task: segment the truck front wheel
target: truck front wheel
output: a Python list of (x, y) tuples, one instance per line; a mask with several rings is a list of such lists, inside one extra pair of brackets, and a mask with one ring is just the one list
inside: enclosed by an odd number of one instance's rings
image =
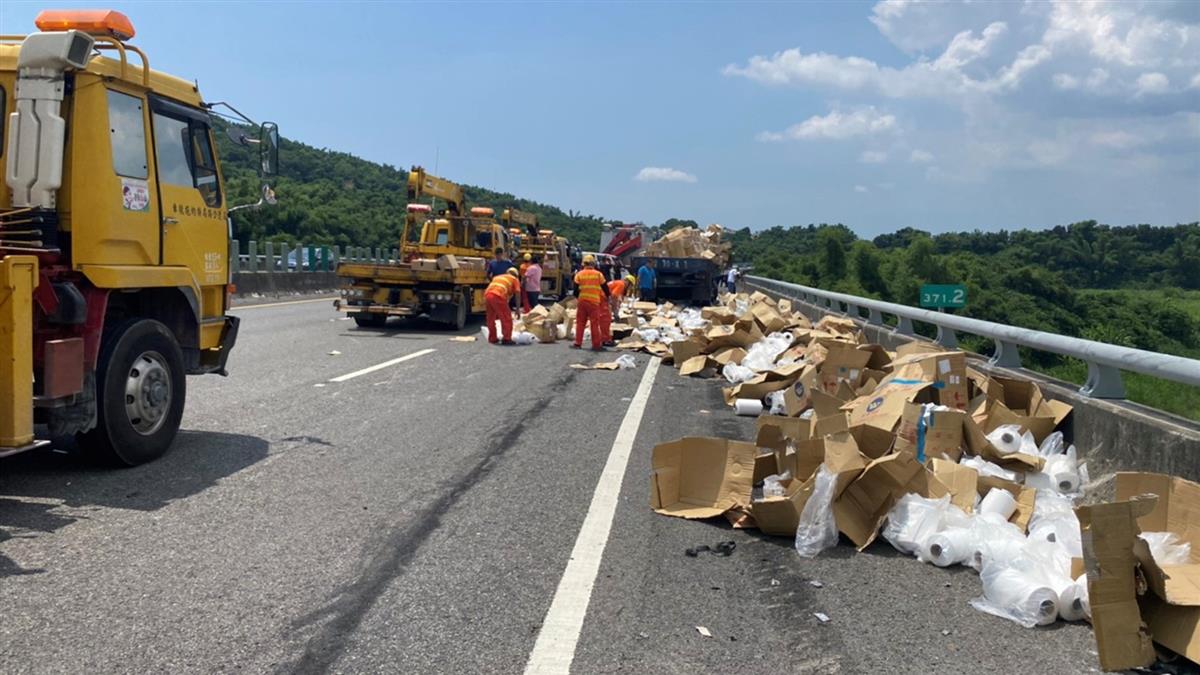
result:
[(103, 461), (119, 465), (134, 466), (160, 457), (168, 450), (178, 431), (185, 402), (186, 385), (182, 354), (174, 335), (160, 322), (147, 319), (133, 319), (105, 329), (97, 366), (97, 426), (79, 437), (80, 446)]

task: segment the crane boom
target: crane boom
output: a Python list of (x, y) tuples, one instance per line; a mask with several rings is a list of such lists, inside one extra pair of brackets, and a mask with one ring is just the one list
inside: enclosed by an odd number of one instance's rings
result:
[(530, 235), (536, 237), (538, 234), (538, 218), (536, 214), (526, 212), (513, 208), (508, 208), (503, 211), (501, 217), (501, 221), (507, 228), (516, 225), (523, 226)]
[(408, 175), (407, 197), (410, 201), (419, 199), (426, 196), (443, 199), (447, 204), (448, 215), (463, 216), (466, 210), (463, 190), (461, 186), (445, 179), (427, 173), (423, 167), (413, 166)]

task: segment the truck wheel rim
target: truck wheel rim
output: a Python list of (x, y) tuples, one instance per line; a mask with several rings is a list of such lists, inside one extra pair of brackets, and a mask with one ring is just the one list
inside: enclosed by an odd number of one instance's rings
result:
[(157, 352), (147, 351), (138, 356), (130, 367), (125, 388), (125, 408), (129, 422), (135, 431), (143, 435), (153, 434), (163, 425), (170, 407), (173, 393), (169, 373), (164, 357)]

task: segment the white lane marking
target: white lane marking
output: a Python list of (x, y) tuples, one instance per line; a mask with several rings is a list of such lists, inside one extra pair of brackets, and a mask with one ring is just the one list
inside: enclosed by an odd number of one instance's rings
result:
[(321, 302), (328, 302), (338, 296), (331, 295), (326, 297), (311, 299), (257, 304), (231, 307), (228, 311), (235, 311), (291, 305)]
[(339, 383), (395, 365), (436, 351), (435, 349), (425, 349), (378, 364), (331, 379), (328, 381), (334, 383)]
[(617, 434), (565, 570), (544, 620), (524, 671), (527, 675), (538, 674), (565, 675), (569, 672), (611, 528), (627, 464), (660, 362), (659, 358), (651, 358)]

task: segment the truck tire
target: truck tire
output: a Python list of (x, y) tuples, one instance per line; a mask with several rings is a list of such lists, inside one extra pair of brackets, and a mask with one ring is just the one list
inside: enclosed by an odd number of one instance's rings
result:
[(115, 465), (134, 466), (156, 459), (166, 453), (178, 432), (186, 396), (185, 372), (181, 350), (172, 332), (160, 322), (148, 319), (132, 319), (105, 329), (98, 360), (96, 376), (97, 402), (97, 425), (92, 430), (78, 436), (80, 446), (99, 460)]
[(357, 326), (365, 328), (380, 328), (385, 326), (388, 318), (386, 314), (366, 313), (353, 314), (354, 320)]

